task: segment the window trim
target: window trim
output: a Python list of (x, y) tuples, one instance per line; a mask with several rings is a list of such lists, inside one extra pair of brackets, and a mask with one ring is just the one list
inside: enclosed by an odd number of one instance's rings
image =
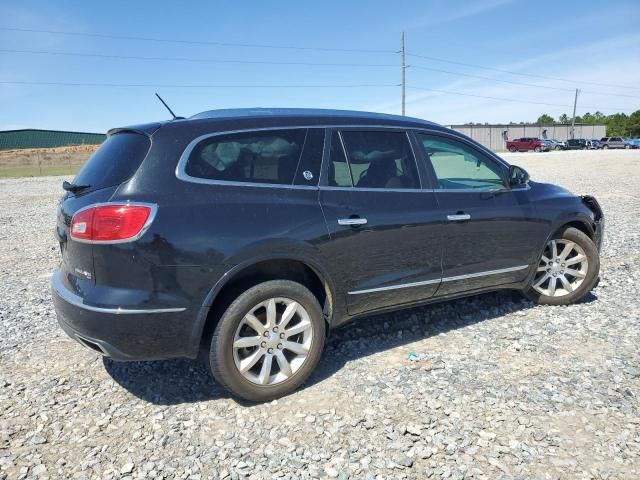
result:
[[(434, 172), (430, 171), (431, 164), (424, 159), (425, 155), (423, 146), (415, 137), (415, 133), (422, 133), (450, 138), (465, 144), (502, 166), (504, 172), (508, 171), (509, 164), (494, 153), (456, 134), (424, 127), (371, 124), (327, 124), (286, 125), (254, 128), (246, 128), (214, 132), (201, 135), (190, 141), (181, 155), (175, 169), (175, 175), (178, 180), (190, 183), (227, 186), (238, 186), (268, 188), (328, 190), (341, 190), (348, 189), (352, 191), (399, 192), (439, 191), (458, 192), (483, 192), (476, 189), (463, 190), (459, 189), (446, 190), (437, 188), (427, 184), (427, 180), (431, 183)], [(211, 137), (237, 133), (293, 129), (311, 129), (314, 128), (325, 128), (325, 142), (321, 164), (321, 177), (318, 185), (298, 185), (272, 184), (256, 182), (238, 182), (223, 180), (204, 179), (188, 175), (185, 171), (186, 163), (191, 152), (199, 142)], [(327, 165), (329, 153), (330, 135), (334, 129), (376, 130), (374, 129), (401, 131), (414, 139), (419, 148), (417, 152), (414, 142), (410, 141), (411, 146), (417, 166), (418, 176), (422, 188), (416, 189), (371, 189), (348, 187), (335, 187), (326, 185)], [(422, 163), (418, 163), (418, 152), (422, 158)], [(512, 191), (523, 189), (508, 189)], [(424, 177), (426, 171), (426, 180)]]
[(465, 193), (473, 192), (478, 193), (484, 193), (494, 191), (503, 191), (501, 190), (489, 190), (473, 188), (457, 189), (443, 189), (438, 187), (436, 172), (430, 159), (422, 143), (418, 138), (418, 134), (421, 134), (440, 137), (462, 143), (483, 158), (497, 166), (499, 170), (503, 185), (503, 189), (507, 189), (511, 191), (516, 191), (520, 189), (513, 189), (508, 186), (507, 176), (509, 165), (503, 160), (496, 156), (493, 152), (482, 149), (477, 148), (472, 142), (453, 134), (427, 129), (412, 129), (416, 142), (419, 146), (425, 167), (428, 170), (431, 182), (431, 190), (435, 192), (443, 192), (452, 193), (456, 192)]

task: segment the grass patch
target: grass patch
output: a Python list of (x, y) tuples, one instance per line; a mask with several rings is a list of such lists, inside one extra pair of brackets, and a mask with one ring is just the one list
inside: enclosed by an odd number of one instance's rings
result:
[(0, 165), (0, 178), (29, 177), (48, 176), (75, 175), (81, 167), (79, 166), (69, 166), (67, 165), (61, 166), (41, 165), (43, 166), (31, 165), (13, 165), (9, 166), (5, 165)]

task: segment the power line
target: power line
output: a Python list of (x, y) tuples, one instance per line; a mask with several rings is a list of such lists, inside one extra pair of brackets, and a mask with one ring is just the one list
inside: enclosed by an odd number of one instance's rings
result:
[(378, 87), (398, 87), (400, 84), (332, 84), (334, 85), (313, 84), (305, 85), (301, 84), (279, 85), (268, 85), (214, 84), (170, 84), (154, 83), (150, 84), (142, 83), (138, 84), (132, 83), (108, 83), (100, 82), (96, 83), (88, 82), (68, 82), (46, 81), (34, 81), (0, 80), (0, 84), (25, 85), (60, 86), (106, 87), (141, 88), (145, 87), (162, 88), (236, 88), (244, 89), (255, 88), (355, 88)]
[[(509, 84), (520, 85), (538, 88), (562, 91), (574, 92), (575, 88), (562, 87), (558, 87), (521, 82), (511, 80), (507, 80), (460, 72), (456, 72), (447, 70), (433, 68), (420, 65), (411, 64), (408, 67), (454, 75), (462, 76)], [(606, 96), (613, 96), (631, 98), (640, 98), (640, 96), (604, 92), (600, 92), (585, 90), (581, 90), (582, 93), (588, 93)]]
[[(518, 99), (499, 97), (488, 96), (447, 90), (434, 89), (430, 88), (413, 86), (407, 86), (408, 89), (421, 90), (447, 94), (495, 100), (502, 101), (525, 104), (530, 104), (548, 106), (567, 108), (571, 108), (571, 105), (556, 104), (552, 103), (529, 101)], [(590, 106), (581, 106), (582, 109), (596, 109), (603, 108), (602, 106), (598, 107)], [(608, 109), (615, 110), (624, 110), (628, 107), (608, 107)]]
[(623, 88), (636, 90), (640, 90), (640, 88), (631, 86), (615, 84), (592, 82), (581, 80), (571, 79), (534, 74), (517, 72), (490, 67), (480, 65), (448, 60), (436, 57), (408, 53), (407, 56), (426, 59), (436, 61), (469, 67), (495, 71), (497, 72), (538, 78), (550, 80), (566, 82), (574, 84), (578, 83), (618, 88)]
[(58, 56), (85, 57), (91, 57), (107, 59), (150, 60), (148, 61), (177, 61), (203, 63), (244, 64), (286, 65), (305, 66), (347, 67), (397, 67), (393, 64), (359, 63), (319, 63), (311, 62), (279, 61), (243, 60), (221, 59), (192, 58), (188, 57), (171, 57), (149, 56), (123, 55), (92, 53), (72, 52), (41, 50), (1, 49), (0, 52), (9, 53), (30, 54), (34, 54)]
[(0, 27), (0, 30), (9, 31), (31, 33), (41, 33), (57, 35), (74, 36), (126, 40), (131, 40), (180, 44), (205, 45), (231, 47), (253, 48), (284, 49), (310, 51), (345, 52), (368, 53), (398, 53), (394, 50), (333, 48), (327, 47), (309, 47), (289, 45), (258, 44), (248, 43), (221, 42), (213, 41), (149, 37), (95, 33), (63, 31), (56, 30), (32, 29), (9, 27)]
[[(393, 64), (373, 63), (336, 63), (314, 62), (279, 61), (245, 60), (199, 58), (185, 57), (148, 56), (130, 55), (124, 55), (93, 53), (40, 50), (10, 49), (0, 49), (1, 53), (10, 53), (94, 58), (154, 61), (170, 61), (200, 63), (229, 64), (285, 65), (300, 66), (343, 67), (397, 67)], [(490, 81), (553, 90), (574, 92), (573, 88), (549, 86), (496, 78), (429, 67), (422, 65), (411, 64), (404, 67), (430, 71)], [(615, 96), (629, 98), (640, 98), (640, 96), (584, 90), (580, 90), (584, 93), (607, 96)]]

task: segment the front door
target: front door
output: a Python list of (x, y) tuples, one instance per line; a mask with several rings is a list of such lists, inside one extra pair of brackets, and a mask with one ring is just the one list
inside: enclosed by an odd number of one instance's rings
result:
[(441, 221), (439, 217), (434, 192), (422, 190), (413, 152), (407, 133), (401, 130), (379, 129), (363, 130), (342, 129), (333, 131), (323, 179), (324, 186), (320, 188), (320, 201), (325, 217), (330, 238), (321, 248), (325, 259), (338, 279), (344, 283), (348, 313), (352, 315), (389, 306), (412, 303), (431, 297), (437, 289), (441, 278)]
[(435, 193), (443, 222), (443, 277), (438, 296), (459, 293), (524, 280), (529, 271), (529, 266), (536, 261), (532, 256), (544, 242), (546, 231), (545, 226), (536, 221), (534, 209), (527, 197), (528, 186), (512, 189), (504, 187), (508, 167), (464, 140), (445, 133), (416, 133), (418, 144), (422, 146), (427, 167), (433, 174)]

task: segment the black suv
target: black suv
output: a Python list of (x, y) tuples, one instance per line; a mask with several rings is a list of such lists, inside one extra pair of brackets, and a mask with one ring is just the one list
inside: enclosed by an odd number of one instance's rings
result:
[(578, 149), (583, 150), (587, 149), (589, 147), (588, 142), (587, 140), (583, 139), (569, 139), (566, 143), (566, 147), (564, 147), (568, 150), (574, 150)]
[(53, 296), (60, 325), (70, 336), (86, 346), (116, 360), (143, 360), (204, 356), (215, 378), (239, 397), (262, 401), (287, 394), (299, 386), (318, 363), (328, 331), (358, 316), (500, 289), (518, 289), (535, 302), (557, 305), (579, 301), (596, 284), (604, 216), (595, 198), (575, 195), (558, 186), (529, 181), (529, 175), (467, 137), (436, 124), (413, 118), (371, 113), (324, 110), (253, 109), (203, 112), (190, 118), (114, 129), (72, 182), (63, 184), (66, 192), (58, 207), (57, 234), (62, 254), (61, 268), (52, 277)]

